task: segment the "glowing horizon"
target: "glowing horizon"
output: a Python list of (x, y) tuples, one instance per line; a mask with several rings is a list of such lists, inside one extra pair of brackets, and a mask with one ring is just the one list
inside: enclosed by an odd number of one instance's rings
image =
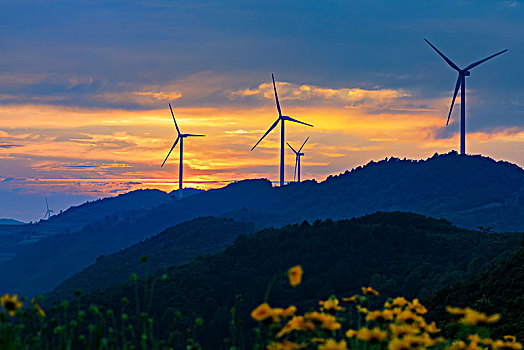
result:
[[(373, 3), (316, 1), (312, 2), (233, 2), (197, 1), (175, 4), (164, 0), (127, 2), (66, 2), (62, 3), (3, 1), (0, 16), (0, 42), (4, 43), (0, 64), (0, 217), (39, 218), (42, 198), (47, 192), (51, 204), (62, 207), (147, 186), (169, 191), (178, 187), (178, 151), (160, 168), (176, 134), (168, 106), (171, 101), (182, 132), (204, 134), (208, 137), (188, 139), (184, 144), (184, 185), (209, 189), (246, 178), (278, 179), (279, 153), (279, 132), (271, 132), (252, 153), (250, 149), (277, 118), (270, 74), (275, 74), (283, 114), (314, 125), (312, 129), (290, 124), (286, 128), (286, 141), (295, 146), (310, 136), (302, 158), (302, 178), (320, 180), (371, 161), (391, 157), (421, 159), (459, 149), (458, 100), (449, 127), (445, 126), (456, 76), (423, 40), (431, 40), (460, 66), (506, 48), (509, 52), (475, 69), (468, 81), (467, 110), (467, 154), (481, 154), (524, 166), (524, 79), (522, 43), (524, 7), (521, 1), (485, 2), (444, 0), (434, 4), (406, 0)], [(286, 181), (293, 180), (294, 153), (286, 153)]]

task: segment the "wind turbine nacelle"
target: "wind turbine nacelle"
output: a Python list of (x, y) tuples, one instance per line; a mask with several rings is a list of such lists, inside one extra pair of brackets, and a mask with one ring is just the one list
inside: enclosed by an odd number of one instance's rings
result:
[(468, 71), (466, 71), (462, 74), (464, 74), (464, 76), (469, 76), (472, 74)]

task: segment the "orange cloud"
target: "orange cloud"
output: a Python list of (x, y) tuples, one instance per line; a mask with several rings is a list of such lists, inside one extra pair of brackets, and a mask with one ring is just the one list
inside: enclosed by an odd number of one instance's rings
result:
[[(3, 123), (0, 133), (0, 144), (18, 146), (0, 148), (0, 157), (17, 168), (3, 170), (5, 177), (12, 171), (29, 179), (48, 179), (36, 181), (35, 186), (50, 186), (62, 190), (69, 187), (82, 192), (109, 195), (137, 188), (151, 187), (168, 190), (177, 188), (178, 166), (178, 150), (174, 151), (163, 168), (159, 167), (177, 136), (170, 112), (166, 102), (163, 108), (138, 111), (126, 111), (118, 109), (97, 109), (43, 105), (0, 105)], [(448, 99), (408, 101), (409, 94), (401, 90), (330, 89), (313, 86), (279, 83), (283, 110), (286, 114), (316, 126), (311, 128), (293, 123), (286, 123), (286, 140), (293, 145), (299, 145), (310, 135), (310, 140), (304, 149), (303, 168), (304, 177), (320, 180), (331, 174), (335, 174), (367, 162), (391, 156), (414, 158), (424, 158), (436, 152), (442, 153), (458, 148), (457, 131), (447, 138), (436, 138), (436, 131), (443, 127), (443, 111), (448, 107)], [(206, 188), (220, 187), (230, 181), (256, 177), (278, 178), (280, 135), (278, 129), (269, 134), (252, 153), (250, 149), (277, 118), (277, 112), (273, 100), (272, 84), (261, 84), (258, 89), (231, 91), (230, 96), (258, 96), (267, 101), (263, 107), (232, 108), (228, 107), (182, 108), (175, 105), (174, 112), (182, 133), (204, 133), (206, 138), (190, 139), (184, 144), (185, 184)], [(468, 152), (484, 154), (506, 159), (522, 165), (524, 132), (516, 128), (486, 133), (468, 133)], [(177, 90), (148, 89), (134, 97), (152, 100), (173, 99), (177, 97)], [(286, 155), (286, 173), (291, 180), (294, 163), (294, 156), (289, 151)], [(317, 101), (312, 104), (300, 101)]]

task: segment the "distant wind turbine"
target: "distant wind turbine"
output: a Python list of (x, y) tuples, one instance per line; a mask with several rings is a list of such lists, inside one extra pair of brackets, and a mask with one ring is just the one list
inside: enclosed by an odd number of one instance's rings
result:
[(48, 220), (50, 217), (51, 213), (53, 213), (53, 210), (50, 210), (48, 204), (47, 196), (45, 194), (46, 207), (46, 211), (45, 215), (43, 219), (44, 221), (47, 217)]
[(465, 143), (466, 143), (465, 136), (465, 108), (466, 102), (465, 89), (465, 77), (470, 75), (469, 70), (479, 65), (484, 62), (497, 56), (509, 50), (506, 49), (501, 51), (483, 59), (473, 63), (469, 65), (462, 70), (426, 39), (425, 40), (447, 63), (454, 69), (459, 73), (455, 88), (450, 108), (446, 125), (448, 125), (449, 121), (457, 94), (459, 88), (461, 88), (461, 127), (460, 150), (460, 154), (466, 154)]
[(170, 102), (169, 105), (173, 118), (178, 135), (174, 143), (161, 166), (162, 168), (172, 151), (177, 144), (180, 139), (180, 150), (179, 173), (179, 189), (178, 194), (179, 198), (182, 198), (183, 180), (183, 144), (184, 138), (189, 137), (202, 137), (206, 135), (198, 134), (182, 134), (179, 129), (177, 125), (171, 105), (170, 106)]
[(313, 125), (299, 121), (288, 116), (281, 115), (282, 114), (278, 98), (277, 91), (273, 73), (272, 78), (275, 96), (276, 102), (276, 106), (279, 114), (278, 118), (271, 126), (257, 143), (252, 147), (251, 151), (253, 151), (258, 144), (265, 138), (267, 134), (271, 132), (278, 124), (281, 120), (281, 136), (280, 159), (280, 186), (284, 186), (284, 159), (285, 127), (285, 120), (298, 123), (313, 127)]
[(303, 154), (305, 153), (301, 153), (302, 148), (303, 148), (307, 141), (308, 141), (309, 137), (308, 137), (297, 152), (290, 144), (286, 142), (287, 144), (295, 154), (296, 156), (296, 160), (294, 174), (294, 180), (295, 180), (297, 173), (297, 167), (298, 169), (298, 182), (302, 181), (301, 180), (300, 173), (301, 175), (300, 165), (301, 167), (301, 156), (305, 155)]

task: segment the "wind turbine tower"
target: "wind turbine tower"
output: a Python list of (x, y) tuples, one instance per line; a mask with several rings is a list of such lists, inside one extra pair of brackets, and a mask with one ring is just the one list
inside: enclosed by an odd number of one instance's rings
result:
[(43, 220), (49, 219), (51, 214), (52, 212), (53, 214), (53, 210), (50, 210), (48, 204), (47, 196), (45, 195), (46, 208), (46, 212), (44, 217)]
[(460, 154), (466, 154), (466, 149), (465, 142), (466, 144), (465, 133), (465, 117), (466, 113), (465, 109), (466, 101), (466, 97), (465, 93), (466, 89), (465, 85), (467, 76), (470, 76), (470, 70), (475, 67), (486, 61), (491, 59), (509, 50), (506, 49), (501, 51), (483, 59), (473, 63), (462, 69), (460, 68), (440, 51), (432, 44), (426, 39), (425, 40), (447, 63), (454, 69), (458, 72), (458, 77), (455, 88), (450, 108), (446, 125), (448, 125), (454, 104), (457, 94), (459, 87), (461, 90), (461, 125), (460, 148)]
[(286, 142), (287, 144), (295, 154), (296, 156), (296, 160), (294, 174), (294, 181), (297, 175), (297, 167), (298, 169), (298, 182), (302, 181), (301, 180), (301, 168), (300, 170), (301, 164), (301, 156), (305, 155), (303, 154), (305, 153), (301, 153), (302, 148), (303, 148), (307, 141), (308, 141), (309, 137), (308, 137), (297, 152), (290, 144)]
[(276, 104), (277, 109), (279, 114), (277, 119), (271, 126), (257, 143), (252, 147), (251, 151), (253, 151), (255, 148), (266, 136), (269, 133), (281, 122), (281, 133), (280, 162), (280, 186), (284, 186), (284, 163), (285, 125), (285, 121), (289, 121), (313, 127), (313, 125), (299, 121), (288, 116), (282, 115), (281, 108), (279, 102), (277, 91), (273, 73), (272, 78), (275, 96)]
[(183, 142), (185, 138), (190, 137), (202, 137), (206, 135), (198, 134), (182, 134), (179, 129), (175, 119), (173, 111), (171, 106), (169, 102), (169, 105), (174, 122), (178, 135), (174, 143), (161, 166), (162, 168), (172, 151), (180, 140), (180, 150), (179, 173), (179, 189), (178, 194), (179, 198), (182, 198), (183, 184)]

